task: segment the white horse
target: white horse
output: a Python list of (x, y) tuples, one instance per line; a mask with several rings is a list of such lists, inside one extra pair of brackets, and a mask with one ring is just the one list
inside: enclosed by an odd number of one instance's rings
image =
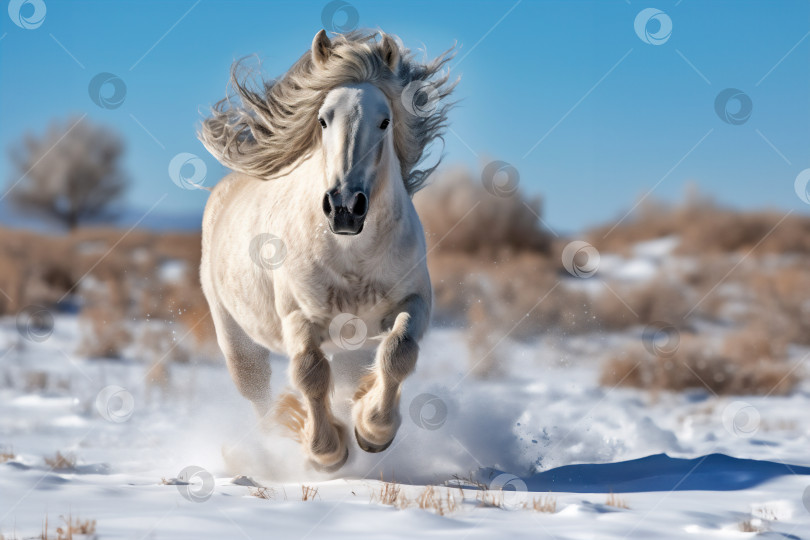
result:
[(239, 101), (227, 98), (216, 105), (198, 134), (208, 150), (233, 171), (213, 188), (203, 219), (201, 282), (216, 328), (217, 339), (237, 387), (263, 419), (271, 411), (269, 350), (289, 356), (291, 382), (304, 399), (286, 397), (278, 408), (286, 425), (294, 427), (311, 462), (319, 469), (332, 471), (341, 467), (349, 456), (346, 428), (331, 411), (332, 377), (327, 355), (340, 348), (342, 322), (350, 317), (353, 325), (373, 337), (365, 345), (379, 342), (373, 366), (359, 383), (352, 409), (355, 436), (360, 448), (368, 452), (383, 452), (392, 442), (400, 424), (399, 399), (401, 384), (416, 366), (419, 342), (429, 323), (432, 302), (423, 230), (410, 198), (435, 168), (417, 169), (427, 145), (442, 134), (453, 86), (441, 69), (450, 57), (447, 53), (429, 63), (420, 63), (391, 36), (354, 32), (329, 39), (323, 30), (316, 35), (309, 50), (280, 78), (252, 91), (237, 77), (239, 62), (233, 68), (231, 82)]

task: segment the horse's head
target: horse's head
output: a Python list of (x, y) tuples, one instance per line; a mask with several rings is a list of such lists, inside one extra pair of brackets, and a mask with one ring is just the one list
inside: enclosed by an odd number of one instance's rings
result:
[[(378, 189), (384, 168), (390, 164), (385, 160), (385, 153), (393, 148), (385, 142), (392, 132), (393, 111), (383, 91), (372, 83), (364, 82), (338, 86), (327, 93), (318, 112), (317, 120), (322, 131), (321, 146), (325, 167), (325, 191), (322, 201), (322, 208), (332, 232), (341, 235), (356, 235), (362, 231), (374, 190)], [(311, 52), (315, 63), (324, 65), (331, 52), (331, 43), (322, 30), (314, 39)], [(392, 71), (396, 70), (399, 60), (399, 49), (392, 38), (385, 36), (382, 45), (384, 59)]]
[(322, 130), (322, 150), (324, 159), (326, 192), (323, 197), (322, 208), (333, 234), (354, 235), (361, 233), (368, 212), (372, 192), (375, 188), (384, 166), (385, 138), (390, 132), (392, 113), (383, 92), (369, 82), (338, 87), (328, 93), (317, 117)]
[(306, 160), (317, 158), (323, 162), (323, 176), (320, 182), (315, 177), (307, 186), (315, 190), (311, 212), (321, 205), (333, 234), (356, 235), (380, 212), (390, 190), (397, 190), (407, 197), (421, 188), (438, 163), (419, 169), (427, 145), (441, 137), (450, 105), (446, 100), (455, 85), (442, 70), (451, 57), (451, 51), (429, 62), (419, 61), (391, 35), (358, 31), (337, 35), (331, 40), (322, 29), (314, 38), (311, 48), (279, 79), (263, 82), (259, 90), (254, 90), (237, 75), (246, 72), (238, 61), (232, 68), (231, 83), (235, 96), (228, 96), (213, 107), (212, 116), (204, 121), (199, 135), (205, 146), (221, 163), (234, 170), (261, 180), (271, 181)]

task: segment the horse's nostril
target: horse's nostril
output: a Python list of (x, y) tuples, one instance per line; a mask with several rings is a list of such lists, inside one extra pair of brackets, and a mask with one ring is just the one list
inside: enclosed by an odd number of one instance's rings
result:
[(329, 194), (327, 192), (324, 196), (322, 203), (322, 208), (324, 213), (327, 217), (331, 214), (332, 210), (332, 206), (330, 200)]
[(359, 217), (365, 216), (368, 209), (368, 201), (366, 196), (362, 193), (357, 193), (355, 197), (354, 203), (351, 211), (355, 215)]

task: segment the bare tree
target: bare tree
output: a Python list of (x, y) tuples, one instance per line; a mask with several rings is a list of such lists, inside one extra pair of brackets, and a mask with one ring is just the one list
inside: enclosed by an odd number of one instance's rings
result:
[(83, 220), (102, 216), (109, 205), (121, 196), (126, 187), (127, 179), (120, 167), (120, 158), (124, 150), (123, 142), (116, 134), (106, 128), (94, 125), (82, 118), (71, 120), (65, 124), (53, 123), (42, 138), (26, 135), (21, 145), (11, 150), (11, 159), (18, 172), (11, 182), (10, 199), (20, 207), (40, 212), (55, 218), (72, 230)]

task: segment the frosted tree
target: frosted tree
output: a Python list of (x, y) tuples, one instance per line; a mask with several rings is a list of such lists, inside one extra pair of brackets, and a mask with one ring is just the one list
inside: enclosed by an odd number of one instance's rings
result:
[(93, 125), (85, 119), (74, 119), (64, 124), (54, 122), (42, 137), (26, 135), (21, 145), (11, 149), (10, 156), (17, 173), (11, 178), (9, 195), (12, 202), (19, 206), (54, 218), (70, 229), (74, 229), (82, 221), (103, 216), (110, 205), (122, 195), (127, 185), (127, 178), (119, 165), (125, 147), (119, 136), (107, 128)]

